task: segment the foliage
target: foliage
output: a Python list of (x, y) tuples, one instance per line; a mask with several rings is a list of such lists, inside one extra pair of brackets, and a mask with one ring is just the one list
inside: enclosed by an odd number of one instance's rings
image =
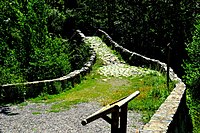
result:
[[(16, 1), (1, 1), (1, 6), (3, 7), (1, 11), (2, 20), (1, 27), (1, 33), (2, 45), (7, 45), (8, 48), (14, 51), (17, 62), (19, 62), (19, 69), (26, 80), (31, 81), (32, 79), (28, 72), (29, 72), (30, 68), (29, 69), (29, 64), (31, 61), (31, 56), (33, 53), (35, 48), (38, 47), (42, 47), (45, 45), (45, 41), (48, 33), (47, 32), (46, 21), (47, 15), (47, 6), (41, 6), (45, 4), (41, 1), (33, 1), (25, 2), (14, 0)], [(6, 84), (7, 82), (3, 83)], [(3, 63), (2, 66), (4, 65)], [(12, 66), (15, 67), (17, 66)]]
[(188, 54), (188, 59), (186, 60), (185, 61), (183, 66), (185, 70), (185, 76), (183, 77), (187, 85), (190, 89), (190, 91), (193, 95), (194, 97), (198, 98), (200, 93), (200, 60), (200, 27), (200, 14), (197, 18), (197, 23), (195, 25), (196, 30), (195, 31), (193, 35), (193, 40), (192, 42), (188, 44), (186, 49)]
[(200, 15), (197, 15), (197, 17), (195, 25), (195, 30), (193, 34), (193, 37), (191, 42), (187, 44), (187, 46), (186, 50), (187, 50), (188, 57), (184, 62), (183, 67), (185, 71), (185, 75), (183, 77), (184, 81), (186, 84), (188, 89), (187, 94), (187, 101), (190, 111), (190, 115), (192, 119), (193, 127), (193, 131), (194, 133), (198, 133), (200, 129), (200, 125), (199, 127), (200, 121), (200, 98), (199, 99), (200, 91), (200, 47), (199, 49), (200, 43)]
[(30, 66), (29, 65), (29, 70), (30, 76), (32, 73), (32, 81), (37, 80), (50, 79), (59, 77), (63, 76), (67, 74), (71, 71), (71, 64), (69, 60), (70, 53), (69, 52), (69, 44), (64, 41), (60, 38), (54, 38), (56, 39), (49, 38), (48, 39), (45, 46), (42, 48), (38, 48), (38, 47), (34, 49), (34, 53), (31, 57)]
[(199, 133), (200, 129), (200, 101), (197, 97), (197, 99), (192, 96), (190, 92), (187, 91), (187, 104), (189, 108), (189, 112), (192, 120), (193, 129), (193, 133)]
[(70, 60), (72, 67), (73, 71), (74, 70), (80, 69), (89, 58), (90, 53), (89, 49), (90, 50), (89, 44), (83, 43), (84, 42), (80, 42), (73, 40), (75, 41), (71, 42), (71, 49), (70, 47), (71, 55)]
[(0, 71), (0, 75), (1, 81), (0, 79), (0, 84), (3, 84), (7, 82), (8, 83), (23, 82), (24, 80), (21, 74), (19, 68), (18, 70), (19, 66), (19, 63), (16, 58), (15, 53), (15, 51), (4, 47), (0, 47), (0, 52), (1, 50), (0, 56), (1, 56), (0, 60), (1, 64)]
[[(63, 28), (71, 14), (70, 13), (66, 14), (58, 9), (53, 7), (46, 4), (45, 0), (31, 0), (27, 1), (15, 0), (2, 0), (0, 3), (0, 46), (0, 77), (1, 79), (0, 84), (16, 83), (20, 83), (22, 82), (40, 80), (57, 78), (67, 74), (75, 68), (72, 68), (75, 63), (73, 59), (75, 53), (79, 57), (76, 66), (79, 68), (86, 61), (89, 54), (89, 47), (83, 44), (79, 45), (71, 45), (66, 37), (66, 33), (67, 34)], [(1, 100), (7, 97), (10, 97), (9, 101), (10, 100), (23, 96), (27, 88), (22, 87), (24, 86), (19, 86), (12, 89), (8, 89), (0, 88)], [(51, 85), (45, 85), (38, 89), (38, 93), (43, 91), (40, 89), (46, 90), (42, 93), (48, 93), (52, 91)], [(63, 36), (66, 39), (62, 39)], [(62, 2), (59, 4), (63, 4)]]
[(52, 7), (50, 8), (54, 8), (59, 10), (60, 11), (65, 11), (67, 8), (72, 9), (77, 7), (78, 1), (76, 0), (45, 0), (46, 3)]
[(48, 21), (48, 25), (47, 23), (49, 33), (53, 35), (54, 36), (59, 36), (59, 35), (63, 37), (61, 38), (71, 37), (74, 31), (73, 27), (74, 28), (75, 28), (74, 25), (75, 25), (73, 19), (74, 14), (72, 10), (60, 11), (57, 9), (53, 8), (51, 9), (50, 9), (47, 20)]

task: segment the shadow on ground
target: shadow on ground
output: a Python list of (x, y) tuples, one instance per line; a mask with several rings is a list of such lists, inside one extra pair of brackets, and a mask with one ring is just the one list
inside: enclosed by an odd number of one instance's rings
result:
[[(10, 116), (14, 115), (18, 115), (20, 113), (15, 113), (11, 112), (11, 108), (10, 110), (9, 106), (0, 106), (0, 114), (2, 114)], [(1, 129), (0, 128), (0, 133), (1, 133)]]

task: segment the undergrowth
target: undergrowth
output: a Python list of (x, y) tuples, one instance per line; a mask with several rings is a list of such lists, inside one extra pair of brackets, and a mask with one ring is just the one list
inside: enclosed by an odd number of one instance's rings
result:
[(189, 108), (190, 118), (191, 116), (193, 128), (193, 133), (199, 133), (200, 129), (200, 99), (193, 98), (190, 92), (187, 90), (187, 104)]

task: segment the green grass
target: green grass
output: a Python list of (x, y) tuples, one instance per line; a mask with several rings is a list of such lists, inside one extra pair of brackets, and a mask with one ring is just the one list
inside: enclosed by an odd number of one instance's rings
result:
[(28, 103), (26, 102), (22, 102), (24, 103), (21, 103), (18, 105), (22, 107), (28, 105)]
[(120, 53), (115, 50), (111, 47), (110, 47), (112, 50), (112, 52), (115, 56), (116, 54), (116, 56), (120, 61), (125, 62), (122, 57)]
[[(80, 84), (75, 85), (75, 87), (71, 89), (56, 95), (43, 95), (29, 101), (35, 102), (54, 103), (51, 108), (50, 112), (58, 112), (64, 110), (69, 109), (71, 105), (80, 103), (93, 101), (101, 103), (102, 107), (124, 97), (129, 95), (134, 92), (140, 90), (140, 95), (130, 102), (128, 108), (133, 109), (139, 111), (143, 113), (143, 118), (144, 122), (148, 122), (151, 117), (168, 95), (168, 91), (166, 87), (166, 78), (153, 73), (145, 76), (139, 77), (105, 77), (98, 74), (96, 70), (102, 65), (102, 61), (98, 59), (93, 68), (92, 72), (83, 78)], [(172, 89), (174, 84), (170, 84)]]
[(33, 115), (37, 115), (42, 113), (41, 112), (32, 112)]

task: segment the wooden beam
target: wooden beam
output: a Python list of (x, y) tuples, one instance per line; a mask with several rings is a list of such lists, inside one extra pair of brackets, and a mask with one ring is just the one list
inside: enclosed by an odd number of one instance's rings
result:
[(120, 133), (126, 133), (127, 127), (127, 119), (128, 107), (128, 103), (124, 104), (121, 108), (120, 115)]
[(84, 125), (85, 125), (93, 121), (106, 115), (113, 112), (115, 110), (119, 108), (119, 107), (115, 105), (109, 106), (111, 105), (108, 105), (104, 107), (98, 111), (94, 113), (81, 122), (83, 126)]
[[(127, 112), (128, 102), (129, 102), (141, 93), (138, 91), (137, 91), (133, 93), (127, 97), (123, 98), (119, 100), (117, 101), (119, 102), (115, 102), (104, 107), (91, 115), (81, 122), (83, 126), (84, 125), (85, 125), (99, 118), (103, 118), (105, 120), (109, 123), (111, 123), (111, 130), (115, 131), (114, 127), (115, 129), (119, 124), (119, 112), (120, 114), (119, 110), (121, 107), (121, 118), (123, 122), (122, 123), (123, 130), (126, 130), (126, 128), (123, 128), (126, 126), (127, 120)], [(111, 119), (105, 115), (109, 114), (112, 113)], [(116, 123), (117, 121), (118, 123), (118, 124)], [(117, 116), (118, 118), (116, 118)]]
[(103, 119), (110, 124), (112, 123), (112, 122), (111, 118), (106, 115), (101, 117), (103, 118)]
[(121, 107), (125, 104), (129, 102), (141, 93), (138, 91), (137, 91), (133, 93), (126, 98), (122, 100), (117, 103), (113, 104), (116, 105), (120, 108)]

